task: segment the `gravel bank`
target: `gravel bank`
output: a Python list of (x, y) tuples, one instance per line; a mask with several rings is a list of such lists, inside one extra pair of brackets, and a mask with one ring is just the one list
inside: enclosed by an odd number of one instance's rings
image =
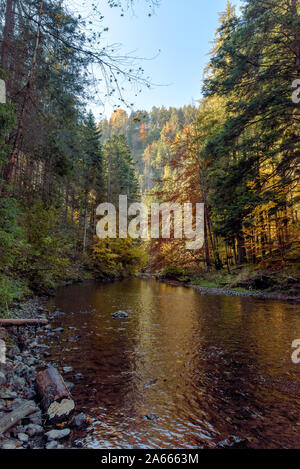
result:
[[(74, 414), (72, 420), (58, 425), (48, 423), (43, 413), (36, 390), (36, 374), (47, 366), (44, 360), (49, 357), (48, 346), (38, 341), (37, 327), (14, 327), (7, 329), (0, 329), (0, 340), (6, 344), (6, 363), (0, 363), (0, 426), (4, 418), (10, 417), (15, 410), (25, 403), (32, 405), (33, 409), (32, 413), (19, 421), (12, 427), (0, 435), (0, 449), (60, 449), (78, 447), (72, 440), (72, 430), (88, 423), (85, 414)], [(15, 317), (30, 319), (48, 319), (50, 313), (44, 308), (42, 299), (32, 299), (22, 306), (16, 308), (14, 312)], [(42, 326), (50, 330), (51, 325)]]
[(291, 296), (285, 295), (279, 292), (248, 291), (239, 291), (218, 287), (203, 287), (198, 285), (194, 285), (173, 280), (169, 280), (157, 277), (155, 278), (159, 281), (170, 285), (179, 286), (183, 286), (183, 287), (196, 289), (198, 291), (203, 295), (225, 295), (229, 296), (250, 297), (254, 297), (259, 299), (274, 300), (278, 300), (291, 302), (296, 304), (300, 303), (300, 296)]

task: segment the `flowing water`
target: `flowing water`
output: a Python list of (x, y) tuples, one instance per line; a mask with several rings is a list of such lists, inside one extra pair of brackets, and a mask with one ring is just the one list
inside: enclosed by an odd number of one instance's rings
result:
[[(73, 393), (79, 411), (87, 413), (93, 420), (87, 435), (78, 433), (74, 436), (88, 448), (214, 448), (221, 442), (231, 437), (241, 438), (247, 448), (300, 448), (300, 365), (293, 364), (291, 358), (293, 341), (300, 338), (300, 315), (299, 306), (282, 302), (243, 297), (202, 295), (195, 290), (167, 285), (151, 280), (134, 279), (110, 284), (91, 282), (60, 289), (55, 297), (50, 301), (49, 308), (66, 312), (63, 316), (58, 315), (52, 323), (52, 328), (63, 327), (65, 331), (50, 338), (50, 360), (61, 366), (72, 366), (74, 371), (64, 377), (76, 384)], [(116, 320), (111, 315), (120, 309), (129, 313), (128, 320)], [(85, 379), (75, 380), (75, 373), (81, 373)]]

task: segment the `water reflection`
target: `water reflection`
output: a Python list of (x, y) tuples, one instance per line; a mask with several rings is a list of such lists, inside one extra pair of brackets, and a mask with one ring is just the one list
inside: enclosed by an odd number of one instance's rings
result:
[[(250, 447), (300, 447), (298, 418), (300, 409), (298, 398), (300, 387), (300, 369), (291, 362), (291, 342), (300, 336), (300, 321), (299, 308), (285, 303), (258, 300), (254, 298), (201, 295), (195, 290), (161, 284), (154, 281), (130, 280), (125, 282), (104, 285), (93, 282), (61, 289), (50, 305), (53, 309), (57, 308), (69, 314), (56, 318), (54, 326), (63, 325), (64, 331), (59, 338), (53, 337), (50, 359), (61, 365), (68, 364), (84, 376), (84, 380), (76, 383), (74, 395), (79, 408), (95, 417), (96, 421), (84, 443), (88, 448), (189, 448), (214, 447), (221, 441), (232, 435), (247, 440), (245, 444)], [(128, 311), (131, 315), (127, 321), (116, 321), (110, 315), (120, 309)], [(71, 375), (66, 377), (71, 381), (75, 378)]]

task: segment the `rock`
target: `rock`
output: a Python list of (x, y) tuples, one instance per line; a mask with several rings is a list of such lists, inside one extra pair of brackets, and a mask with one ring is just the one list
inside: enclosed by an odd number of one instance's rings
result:
[(2, 444), (1, 449), (8, 450), (13, 450), (18, 448), (18, 443), (14, 441), (7, 441)]
[(87, 424), (87, 418), (86, 414), (82, 413), (79, 414), (73, 417), (72, 422), (74, 426), (79, 427), (80, 427)]
[(125, 319), (129, 317), (128, 313), (124, 311), (120, 311), (122, 310), (118, 311), (112, 314), (112, 317), (115, 319)]
[(222, 441), (217, 444), (217, 447), (224, 449), (228, 448), (237, 449), (242, 448), (240, 449), (247, 448), (248, 442), (248, 440), (239, 438), (240, 437), (232, 436), (230, 438)]
[(78, 381), (85, 379), (84, 378), (82, 374), (81, 373), (77, 373), (75, 376), (75, 379)]
[(63, 367), (63, 372), (66, 373), (71, 373), (73, 370), (73, 368), (71, 367)]
[(24, 443), (27, 443), (29, 440), (29, 436), (27, 434), (23, 433), (20, 433), (17, 435), (19, 440)]
[(44, 430), (43, 431), (43, 427), (37, 424), (28, 424), (25, 430), (28, 436), (29, 435), (31, 437), (42, 434)]
[(12, 383), (13, 385), (13, 389), (16, 391), (23, 391), (24, 388), (26, 384), (25, 379), (21, 377), (15, 376)]
[(13, 358), (14, 359), (16, 355), (20, 354), (20, 350), (16, 345), (12, 347), (8, 350), (7, 355), (9, 358)]
[(158, 380), (156, 378), (155, 380), (151, 380), (148, 384), (145, 384), (144, 388), (145, 386), (145, 388), (153, 386), (157, 383)]
[(159, 418), (157, 415), (152, 413), (153, 414), (149, 414), (145, 416), (146, 419), (150, 421), (158, 420)]
[(34, 399), (36, 395), (36, 391), (32, 388), (26, 388), (23, 393), (23, 397), (25, 397), (25, 398), (30, 400)]
[(2, 340), (6, 340), (8, 336), (8, 333), (6, 329), (0, 328), (0, 339)]
[(65, 382), (65, 383), (67, 387), (70, 392), (74, 389), (75, 386), (74, 383), (66, 381)]
[(66, 428), (67, 429), (59, 430), (52, 430), (46, 433), (46, 436), (49, 442), (50, 441), (59, 440), (65, 438), (69, 436), (71, 432), (70, 429)]
[(76, 334), (76, 335), (72, 337), (69, 339), (68, 338), (68, 342), (76, 342), (80, 339), (80, 335), (78, 334)]
[(27, 365), (31, 366), (35, 364), (36, 363), (36, 359), (32, 357), (28, 357), (26, 361)]
[(0, 390), (0, 399), (9, 400), (16, 399), (18, 397), (17, 393), (9, 390), (3, 389), (5, 390)]
[(0, 386), (2, 386), (6, 384), (7, 380), (5, 375), (3, 371), (2, 373), (0, 370)]
[(46, 449), (50, 450), (53, 449), (57, 449), (58, 445), (58, 442), (56, 441), (52, 441), (46, 444)]
[(65, 330), (61, 327), (57, 328), (52, 331), (55, 333), (61, 333)]
[(30, 416), (29, 417), (30, 422), (35, 425), (41, 426), (42, 422), (42, 413), (39, 409), (39, 411), (35, 413)]
[(38, 343), (36, 341), (29, 344), (30, 349), (31, 348), (37, 348), (38, 347)]

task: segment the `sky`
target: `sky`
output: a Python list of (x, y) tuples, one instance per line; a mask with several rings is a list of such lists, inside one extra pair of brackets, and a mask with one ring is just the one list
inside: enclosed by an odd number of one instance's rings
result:
[[(152, 60), (142, 60), (141, 65), (145, 70), (145, 75), (150, 77), (151, 89), (145, 88), (136, 98), (134, 92), (128, 86), (123, 96), (127, 103), (134, 103), (134, 109), (150, 110), (153, 106), (178, 107), (190, 104), (196, 104), (201, 97), (201, 83), (204, 69), (208, 62), (213, 39), (218, 25), (219, 13), (225, 10), (227, 0), (161, 0), (160, 6), (156, 9), (154, 15), (148, 16), (149, 8), (144, 0), (137, 0), (134, 12), (130, 9), (122, 16), (120, 10), (116, 8), (109, 8), (104, 0), (102, 0), (101, 10), (104, 16), (104, 24), (110, 29), (105, 33), (104, 42), (108, 44), (122, 43), (121, 52), (128, 53)], [(97, 105), (90, 106), (97, 118), (101, 112), (108, 118), (113, 111), (113, 102), (106, 102), (104, 108)], [(240, 6), (240, 0), (232, 0), (233, 4)]]

